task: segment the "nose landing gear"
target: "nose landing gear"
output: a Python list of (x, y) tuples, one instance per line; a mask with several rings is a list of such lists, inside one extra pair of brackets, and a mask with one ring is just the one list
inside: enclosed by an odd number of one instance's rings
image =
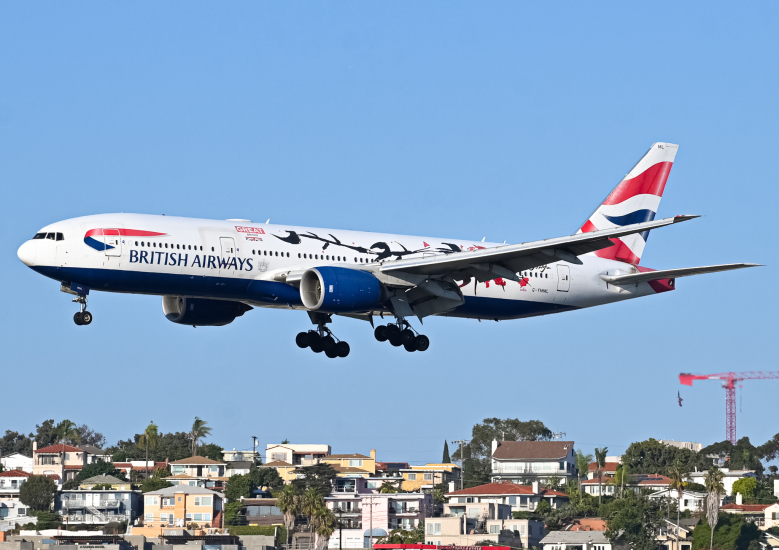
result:
[(381, 325), (375, 328), (374, 333), (375, 338), (380, 342), (388, 341), (392, 346), (397, 347), (403, 346), (405, 350), (411, 352), (418, 351), (426, 351), (429, 347), (430, 343), (428, 337), (417, 333), (413, 330), (408, 322), (404, 320), (399, 320), (397, 324)]
[(88, 325), (92, 323), (93, 317), (91, 313), (86, 310), (87, 304), (87, 300), (86, 295), (80, 295), (75, 298), (72, 301), (80, 304), (80, 311), (74, 315), (74, 321), (76, 325)]

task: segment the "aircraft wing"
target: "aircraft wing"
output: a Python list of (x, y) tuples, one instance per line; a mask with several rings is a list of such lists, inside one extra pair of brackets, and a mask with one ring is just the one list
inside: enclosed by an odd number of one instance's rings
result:
[(611, 239), (645, 231), (689, 220), (699, 216), (683, 215), (670, 218), (610, 228), (603, 230), (513, 245), (507, 245), (486, 249), (461, 252), (425, 258), (389, 261), (382, 264), (379, 270), (385, 274), (407, 273), (421, 275), (451, 275), (460, 274), (476, 277), (479, 281), (502, 277), (511, 280), (518, 280), (516, 272), (563, 260), (570, 263), (581, 264), (577, 256), (612, 246)]
[(676, 278), (701, 274), (718, 272), (760, 266), (760, 264), (748, 263), (736, 263), (734, 264), (725, 264), (709, 266), (694, 267), (645, 272), (641, 273), (611, 276), (607, 275), (601, 275), (600, 278), (605, 281), (612, 284), (621, 285), (652, 281), (655, 280)]

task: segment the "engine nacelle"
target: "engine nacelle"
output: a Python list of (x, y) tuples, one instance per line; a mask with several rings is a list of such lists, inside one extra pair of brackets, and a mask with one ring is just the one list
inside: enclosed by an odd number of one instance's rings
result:
[(222, 326), (233, 322), (235, 318), (252, 309), (252, 307), (240, 302), (175, 296), (163, 296), (162, 304), (163, 312), (167, 319), (178, 324), (197, 326)]
[(308, 269), (303, 275), (300, 281), (300, 296), (303, 304), (308, 310), (339, 313), (344, 312), (358, 312), (370, 310), (382, 304), (387, 299), (387, 291), (380, 281), (371, 273), (354, 269), (327, 266)]

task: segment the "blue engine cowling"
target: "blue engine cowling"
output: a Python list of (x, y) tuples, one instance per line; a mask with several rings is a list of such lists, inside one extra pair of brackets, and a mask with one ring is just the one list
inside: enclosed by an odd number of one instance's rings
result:
[(355, 269), (327, 266), (308, 269), (303, 275), (300, 281), (300, 294), (303, 305), (309, 310), (336, 313), (369, 311), (381, 305), (387, 299), (387, 293), (385, 288), (379, 280), (371, 273)]
[(178, 324), (197, 326), (221, 326), (229, 324), (237, 317), (252, 309), (252, 307), (240, 302), (183, 297), (179, 296), (163, 296), (163, 312), (168, 320)]

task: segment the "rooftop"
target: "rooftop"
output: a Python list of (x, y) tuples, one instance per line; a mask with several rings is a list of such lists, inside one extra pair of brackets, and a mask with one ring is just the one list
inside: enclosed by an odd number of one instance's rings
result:
[[(619, 463), (615, 462), (606, 462), (604, 466), (604, 471), (609, 472), (616, 472)], [(597, 469), (597, 462), (591, 462), (588, 466), (588, 472), (595, 472)]]
[(221, 498), (220, 494), (214, 491), (202, 487), (185, 485), (177, 485), (161, 489), (156, 491), (151, 491), (144, 494), (147, 495), (151, 495), (172, 496), (176, 494), (200, 494), (215, 495)]
[(273, 461), (260, 465), (260, 467), (292, 467), (293, 465), (287, 462), (283, 461)]
[(572, 524), (565, 529), (568, 531), (605, 531), (607, 528), (606, 521), (601, 518), (583, 518), (574, 520)]
[(332, 454), (327, 456), (323, 458), (323, 460), (334, 459), (370, 459), (372, 457), (356, 453), (354, 454)]
[(130, 482), (108, 475), (98, 475), (89, 478), (81, 482), (81, 484), (112, 484), (110, 485), (119, 484), (127, 484)]
[(206, 457), (198, 456), (191, 457), (172, 462), (169, 464), (174, 465), (224, 465), (225, 463), (216, 461)]
[(47, 454), (51, 453), (74, 452), (84, 452), (83, 449), (78, 448), (70, 445), (62, 444), (58, 444), (45, 447), (38, 449), (33, 452), (40, 454), (42, 453)]
[(574, 441), (502, 441), (492, 456), (497, 459), (558, 459), (566, 457), (573, 447)]
[(14, 478), (25, 477), (29, 477), (33, 475), (33, 474), (26, 472), (22, 470), (9, 470), (0, 472), (0, 477), (10, 477)]
[(722, 510), (736, 510), (744, 512), (762, 512), (772, 504), (740, 504), (730, 503), (725, 505), (720, 508)]
[(541, 544), (547, 544), (554, 543), (575, 545), (587, 542), (598, 544), (609, 544), (609, 540), (605, 536), (604, 531), (590, 530), (592, 531), (551, 531), (541, 540)]

